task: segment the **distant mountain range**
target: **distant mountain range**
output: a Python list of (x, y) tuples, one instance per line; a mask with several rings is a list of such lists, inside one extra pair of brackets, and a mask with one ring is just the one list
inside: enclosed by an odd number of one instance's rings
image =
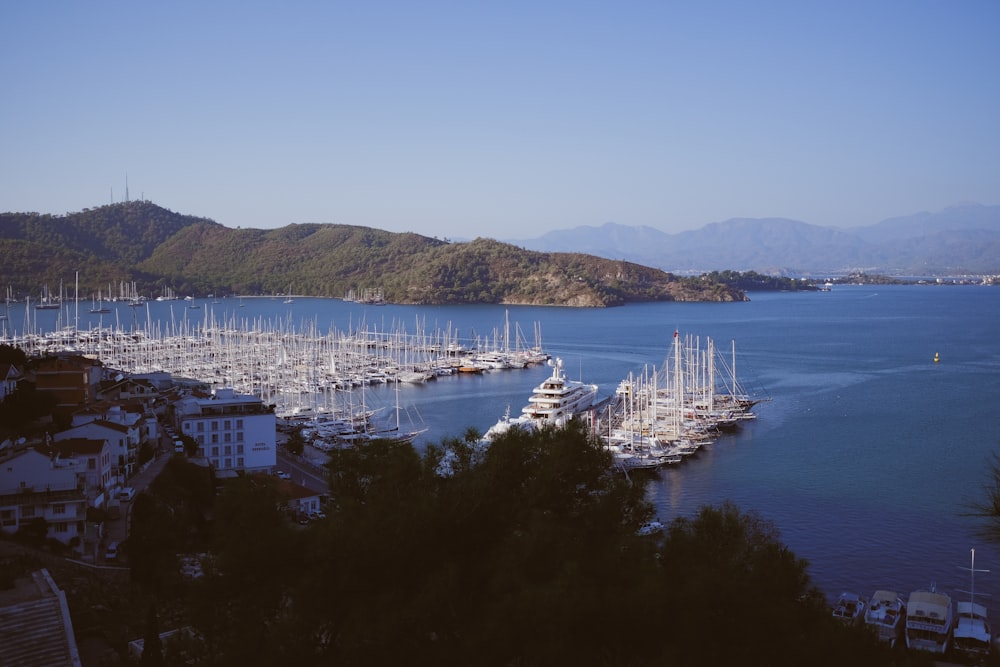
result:
[(736, 218), (707, 225), (698, 230), (669, 234), (647, 226), (634, 227), (612, 223), (549, 232), (538, 238), (506, 241), (529, 250), (575, 252), (628, 261), (680, 274), (698, 274), (716, 270), (755, 271), (772, 275), (807, 276), (844, 275), (860, 271), (889, 275), (925, 276), (976, 274), (1000, 275), (1000, 207), (970, 203), (952, 206), (936, 213), (926, 212), (891, 218), (870, 226), (845, 229), (819, 226), (783, 218)]

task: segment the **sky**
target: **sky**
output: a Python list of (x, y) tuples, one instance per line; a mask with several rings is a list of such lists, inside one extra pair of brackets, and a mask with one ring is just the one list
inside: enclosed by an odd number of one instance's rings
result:
[(1000, 204), (1000, 6), (995, 0), (904, 0), (824, 2), (531, 1), (197, 2), (51, 1), (0, 4), (0, 211), (73, 212), (125, 199), (144, 198), (178, 213), (207, 217), (228, 227), (274, 228), (293, 223), (340, 223), (447, 238), (528, 239), (552, 230), (612, 222), (673, 233), (736, 217), (784, 217), (824, 226), (853, 227), (966, 202)]

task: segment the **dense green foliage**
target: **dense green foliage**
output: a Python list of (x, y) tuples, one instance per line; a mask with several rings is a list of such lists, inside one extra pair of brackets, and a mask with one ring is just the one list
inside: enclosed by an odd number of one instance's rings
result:
[(488, 239), (456, 244), (411, 233), (393, 233), (359, 226), (324, 224), (294, 224), (274, 230), (230, 229), (210, 220), (177, 214), (147, 202), (129, 202), (58, 216), (18, 213), (0, 214), (0, 248), (6, 261), (0, 268), (0, 285), (11, 285), (17, 297), (36, 296), (46, 284), (54, 294), (61, 284), (71, 293), (79, 272), (81, 296), (88, 299), (99, 290), (118, 292), (121, 285), (135, 283), (140, 293), (153, 298), (171, 290), (177, 295), (294, 293), (303, 295), (342, 297), (353, 291), (380, 290), (387, 301), (402, 303), (510, 303), (599, 306), (650, 300), (742, 300), (741, 292), (705, 278), (683, 278), (636, 264), (571, 253), (538, 253)]
[[(794, 665), (889, 664), (888, 657), (865, 630), (837, 625), (821, 595), (811, 586), (805, 564), (781, 544), (773, 525), (730, 504), (703, 508), (695, 517), (675, 520), (663, 533), (642, 534), (652, 514), (642, 483), (609, 473), (609, 456), (580, 426), (528, 435), (514, 430), (483, 450), (475, 445), (475, 433), (417, 453), (410, 445), (384, 441), (334, 452), (329, 466), (330, 496), (326, 518), (304, 527), (291, 523), (281, 511), (273, 477), (249, 477), (227, 483), (211, 509), (215, 519), (203, 576), (171, 589), (187, 605), (186, 618), (202, 638), (187, 650), (211, 664), (647, 665)], [(170, 484), (201, 488), (201, 482), (173, 471)], [(201, 494), (160, 488), (158, 492), (177, 498)]]
[(19, 347), (7, 344), (0, 344), (0, 364), (9, 364), (13, 365), (22, 371), (27, 368), (28, 362), (27, 354)]
[(132, 502), (130, 535), (124, 546), (128, 556), (132, 579), (146, 590), (156, 594), (165, 593), (175, 583), (177, 570), (177, 554), (197, 552), (206, 548), (210, 540), (209, 517), (213, 508), (214, 494), (211, 478), (207, 470), (189, 463), (184, 458), (176, 457), (169, 460), (149, 489), (138, 494)]
[(110, 283), (116, 291), (121, 282), (142, 284), (148, 293), (165, 285), (156, 275), (143, 272), (137, 265), (154, 252), (157, 247), (186, 227), (203, 219), (178, 214), (146, 202), (130, 202), (103, 206), (61, 216), (32, 213), (0, 213), (0, 253), (5, 258), (0, 270), (0, 285), (12, 287), (16, 295), (36, 297), (46, 284), (55, 295), (61, 281), (67, 290), (73, 290), (76, 272), (80, 275), (82, 293), (88, 297), (99, 289), (106, 291)]
[(976, 518), (981, 521), (978, 531), (983, 538), (995, 544), (1000, 544), (1000, 452), (994, 452), (991, 458), (987, 461), (988, 479), (983, 485), (980, 496), (967, 502), (965, 514)]
[(56, 405), (56, 397), (50, 392), (37, 390), (33, 382), (21, 381), (13, 392), (0, 401), (0, 440), (8, 433), (14, 434), (23, 434), (29, 425), (36, 420), (52, 415)]
[(812, 282), (799, 280), (788, 277), (763, 275), (754, 271), (742, 272), (728, 270), (711, 272), (705, 275), (709, 280), (722, 283), (736, 289), (744, 291), (814, 291), (818, 288)]

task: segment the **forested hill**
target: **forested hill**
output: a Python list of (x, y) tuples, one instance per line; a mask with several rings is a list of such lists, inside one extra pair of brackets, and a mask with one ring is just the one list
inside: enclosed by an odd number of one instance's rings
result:
[(271, 230), (229, 228), (208, 219), (182, 215), (145, 201), (114, 204), (59, 216), (24, 213), (0, 213), (0, 287), (11, 287), (16, 297), (36, 296), (45, 284), (55, 293), (60, 283), (71, 286), (78, 272), (81, 297), (134, 281), (140, 294), (154, 298), (169, 289), (178, 295), (295, 293), (301, 295), (343, 297), (348, 291), (381, 290), (385, 301), (400, 303), (492, 303), (585, 306), (609, 306), (631, 301), (729, 301), (745, 299), (743, 293), (708, 279), (682, 278), (646, 266), (574, 253), (536, 252), (488, 239), (451, 243), (410, 233), (393, 233), (365, 227), (333, 224), (294, 224)]

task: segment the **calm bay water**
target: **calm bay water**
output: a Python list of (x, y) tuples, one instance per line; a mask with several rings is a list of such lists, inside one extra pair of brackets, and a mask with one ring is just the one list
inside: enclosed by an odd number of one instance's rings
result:
[[(119, 313), (103, 316), (103, 323), (142, 327), (148, 317), (163, 322), (202, 321), (208, 313), (221, 318), (283, 320), (301, 328), (313, 322), (321, 332), (365, 326), (386, 330), (458, 330), (460, 337), (488, 337), (504, 328), (506, 312), (531, 344), (538, 322), (545, 350), (564, 359), (570, 376), (599, 384), (604, 397), (629, 373), (663, 363), (674, 331), (713, 339), (723, 351), (736, 340), (738, 375), (748, 388), (773, 399), (758, 407), (759, 419), (675, 468), (664, 470), (650, 485), (650, 497), (663, 521), (694, 514), (702, 505), (730, 499), (774, 522), (785, 544), (809, 562), (813, 580), (832, 597), (842, 589), (868, 594), (881, 587), (908, 593), (936, 582), (940, 590), (968, 589), (969, 548), (977, 549), (977, 566), (994, 570), (976, 577), (976, 591), (1000, 596), (1000, 549), (975, 536), (976, 521), (961, 516), (965, 503), (983, 497), (990, 455), (1000, 448), (1000, 289), (968, 286), (843, 286), (826, 293), (752, 293), (748, 303), (638, 304), (599, 310), (529, 307), (475, 306), (445, 307), (367, 306), (335, 300), (297, 299), (290, 305), (274, 299), (227, 299), (189, 311), (182, 302), (153, 303), (145, 310), (112, 304)], [(426, 385), (402, 385), (399, 399), (411, 416), (429, 428), (422, 443), (462, 434), (469, 425), (483, 432), (509, 408), (515, 413), (549, 369), (537, 368), (441, 378)], [(38, 330), (72, 322), (65, 312), (35, 311)], [(11, 307), (6, 331), (24, 329), (26, 315), (23, 305)], [(369, 400), (393, 403), (389, 390), (372, 390)], [(79, 328), (97, 325), (97, 316), (80, 313)]]

